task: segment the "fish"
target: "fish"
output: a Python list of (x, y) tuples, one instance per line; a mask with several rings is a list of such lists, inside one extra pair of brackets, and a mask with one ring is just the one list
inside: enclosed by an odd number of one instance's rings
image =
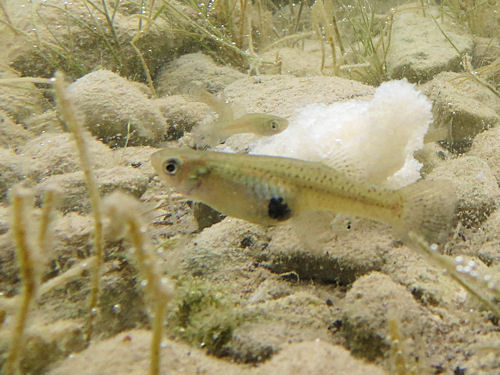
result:
[(400, 189), (391, 189), (375, 185), (356, 177), (356, 173), (350, 173), (352, 168), (339, 158), (338, 168), (333, 168), (322, 163), (277, 156), (253, 155), (183, 149), (166, 148), (153, 153), (151, 157), (152, 166), (162, 180), (188, 199), (199, 201), (226, 215), (265, 225), (275, 225), (312, 212), (328, 212), (366, 218), (390, 225), (400, 239), (405, 240), (411, 230), (420, 235), (430, 243), (441, 243), (448, 236), (456, 206), (456, 195), (452, 182), (440, 180), (421, 180)]
[(187, 92), (192, 96), (211, 107), (218, 115), (217, 121), (213, 124), (201, 124), (193, 129), (193, 134), (197, 143), (205, 143), (211, 146), (221, 143), (234, 134), (251, 133), (260, 136), (272, 136), (280, 133), (288, 127), (288, 120), (282, 117), (265, 113), (247, 113), (237, 118), (235, 118), (232, 106), (222, 100), (218, 99), (207, 91), (196, 87), (191, 87)]

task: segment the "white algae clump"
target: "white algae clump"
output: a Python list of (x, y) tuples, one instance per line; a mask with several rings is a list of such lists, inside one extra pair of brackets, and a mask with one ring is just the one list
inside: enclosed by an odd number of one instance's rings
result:
[(372, 101), (362, 101), (356, 100), (331, 104), (311, 104), (301, 109), (285, 131), (273, 137), (259, 140), (251, 146), (251, 153), (268, 155), (285, 156), (314, 161), (321, 161), (335, 168), (340, 155), (345, 156), (345, 161), (358, 169), (361, 177), (376, 183), (383, 183), (392, 187), (400, 187), (413, 182), (420, 178), (419, 171), (422, 165), (413, 158), (413, 153), (423, 147), (425, 135), (432, 118), (430, 101), (405, 80), (382, 83), (376, 90)]

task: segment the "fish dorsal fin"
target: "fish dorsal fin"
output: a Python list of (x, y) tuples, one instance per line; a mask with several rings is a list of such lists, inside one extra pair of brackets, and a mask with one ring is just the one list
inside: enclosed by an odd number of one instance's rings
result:
[(232, 108), (230, 104), (226, 103), (224, 99), (217, 98), (217, 97), (209, 92), (205, 89), (198, 86), (192, 85), (187, 88), (187, 94), (207, 105), (218, 115), (218, 122), (224, 122), (233, 120), (234, 116)]
[(323, 160), (322, 163), (342, 173), (348, 177), (354, 179), (364, 179), (367, 174), (357, 156), (351, 151), (344, 148), (337, 148), (329, 153), (328, 157)]

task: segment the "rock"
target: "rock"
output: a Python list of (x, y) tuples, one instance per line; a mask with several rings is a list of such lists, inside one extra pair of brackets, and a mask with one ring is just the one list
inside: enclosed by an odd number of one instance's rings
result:
[(253, 260), (248, 255), (262, 251), (263, 247), (267, 246), (268, 237), (265, 234), (265, 228), (245, 221), (233, 218), (227, 218), (222, 221), (207, 228), (202, 231), (193, 239), (196, 246), (186, 250), (183, 256), (183, 267), (186, 271), (195, 276), (202, 276), (206, 279), (224, 277), (228, 277), (230, 272), (234, 272), (234, 268), (238, 265), (242, 267)]
[(474, 47), (472, 59), (472, 63), (474, 67), (478, 67), (485, 66), (494, 62), (500, 55), (500, 41), (495, 38), (489, 38), (474, 36)]
[(113, 151), (116, 156), (119, 160), (123, 160), (129, 166), (137, 169), (150, 179), (156, 174), (151, 164), (151, 154), (157, 151), (158, 149), (147, 146), (138, 146), (134, 147), (117, 148)]
[(57, 112), (53, 109), (50, 109), (42, 113), (31, 117), (30, 117), (24, 121), (24, 123), (27, 129), (34, 134), (40, 135), (46, 132), (56, 133), (60, 133), (66, 130), (66, 126), (58, 116)]
[(184, 93), (186, 88), (194, 82), (201, 83), (204, 88), (211, 92), (217, 92), (223, 90), (227, 85), (236, 80), (245, 77), (245, 75), (230, 67), (217, 65), (209, 56), (199, 53), (186, 54), (167, 64), (157, 79), (157, 93), (161, 96)]
[[(46, 186), (54, 184), (62, 190), (62, 201), (60, 206), (62, 211), (66, 213), (71, 211), (75, 211), (81, 213), (88, 213), (90, 209), (90, 204), (87, 187), (82, 172), (74, 172), (57, 175), (54, 175), (47, 178), (35, 187), (37, 192), (41, 192)], [(147, 188), (148, 178), (135, 168), (118, 166), (107, 169), (98, 169), (94, 171), (101, 195), (106, 195), (118, 189), (125, 190), (136, 197), (140, 197)]]
[(287, 374), (291, 375), (314, 374), (339, 374), (362, 375), (366, 374), (377, 375), (387, 374), (383, 369), (373, 364), (364, 363), (363, 361), (353, 358), (347, 350), (340, 346), (334, 346), (321, 340), (312, 340), (299, 343), (293, 343), (287, 347), (270, 361), (265, 364), (255, 371), (259, 374)]
[[(482, 333), (475, 334), (475, 342), (466, 350), (474, 355), (471, 356), (458, 367), (462, 369), (466, 373), (472, 369), (471, 373), (482, 375), (495, 374), (500, 367), (500, 357), (497, 348), (500, 343), (500, 335), (498, 332)], [(455, 374), (459, 372), (456, 370)]]
[[(9, 87), (3, 85), (0, 90), (0, 110), (10, 117), (17, 123), (22, 123), (29, 117), (41, 113), (44, 102), (41, 92), (34, 84), (27, 82), (20, 82), (16, 83), (11, 83)], [(0, 79), (15, 79), (20, 77), (10, 71), (9, 71), (0, 72)]]
[(28, 131), (24, 129), (21, 125), (14, 123), (10, 117), (4, 112), (0, 110), (0, 147), (7, 149), (8, 148), (16, 150), (20, 146), (22, 145), (30, 139), (34, 137), (34, 135)]
[(288, 118), (293, 117), (296, 110), (308, 104), (317, 103), (331, 104), (335, 102), (353, 99), (369, 99), (374, 92), (374, 88), (358, 82), (337, 77), (296, 77), (281, 75), (271, 75), (269, 76), (247, 77), (236, 81), (231, 84), (223, 91), (227, 100), (232, 103), (243, 103), (247, 112), (264, 112)]
[(87, 258), (91, 253), (93, 248), (92, 235), (94, 228), (93, 218), (87, 215), (81, 215), (76, 212), (69, 212), (64, 215), (60, 215), (54, 220), (52, 230), (52, 241), (53, 253), (49, 254), (51, 259), (57, 259), (57, 261), (51, 264), (47, 273), (53, 276), (60, 274), (68, 269), (80, 260)]
[(158, 109), (146, 95), (133, 83), (112, 72), (104, 70), (99, 70), (88, 74), (69, 85), (68, 92), (79, 113), (83, 115), (83, 123), (100, 140), (113, 146), (136, 145), (153, 145), (163, 141), (167, 133), (168, 128), (165, 120)]
[[(387, 57), (387, 63), (389, 74), (394, 79), (406, 78), (411, 82), (424, 82), (432, 79), (434, 75), (442, 71), (461, 71), (461, 57), (467, 53), (471, 54), (473, 43), (471, 36), (462, 34), (464, 33), (449, 22), (442, 22), (439, 16), (439, 11), (437, 7), (426, 7), (424, 16), (421, 8), (410, 5), (398, 8), (394, 16), (391, 35), (391, 42)], [(432, 15), (440, 27), (458, 50), (458, 53), (439, 29), (430, 15)]]
[(417, 161), (423, 164), (423, 166), (420, 170), (421, 177), (425, 177), (429, 173), (436, 167), (442, 164), (444, 161), (449, 159), (451, 155), (448, 151), (436, 142), (426, 143), (422, 149), (415, 152), (414, 156)]
[(202, 230), (210, 226), (223, 220), (226, 216), (211, 208), (211, 207), (200, 202), (193, 202), (193, 214), (195, 218), (198, 225), (198, 230)]
[(0, 206), (0, 235), (1, 235), (7, 232), (10, 226), (10, 209), (6, 207)]
[(281, 74), (299, 77), (310, 76), (316, 76), (321, 75), (321, 52), (319, 48), (319, 44), (313, 45), (311, 40), (307, 42), (308, 49), (304, 50), (297, 48), (283, 47), (270, 50), (265, 52), (261, 57), (267, 64), (262, 66), (260, 69), (260, 73), (271, 74)]
[[(382, 369), (372, 364), (367, 364), (357, 359), (352, 358), (346, 350), (338, 346), (334, 346), (320, 340), (313, 340), (289, 345), (280, 353), (269, 361), (259, 367), (244, 367), (207, 355), (200, 349), (189, 347), (185, 344), (165, 339), (161, 349), (160, 373), (166, 373), (171, 372), (189, 374), (202, 373), (208, 375), (223, 374), (230, 375), (276, 375), (285, 373), (291, 375), (328, 373), (357, 375), (366, 374), (381, 375), (386, 374)], [(49, 371), (49, 375), (57, 375), (66, 374), (70, 371), (81, 375), (98, 373), (102, 375), (109, 375), (117, 373), (128, 375), (134, 374), (139, 375), (148, 374), (149, 348), (151, 340), (151, 332), (144, 330), (131, 330), (120, 334), (110, 339), (92, 345), (84, 351), (62, 361)]]
[[(50, 324), (43, 324), (40, 322), (35, 322), (38, 324), (32, 324), (25, 334), (23, 347), (24, 347), (23, 356), (21, 360), (21, 368), (23, 373), (28, 374), (43, 373), (51, 363), (65, 358), (71, 353), (83, 350), (87, 345), (85, 340), (82, 326), (75, 321), (65, 320), (60, 320)], [(10, 343), (10, 331), (3, 330), (0, 340), (0, 352), (6, 352), (6, 349)]]
[(0, 202), (6, 199), (10, 188), (17, 183), (24, 180), (29, 170), (29, 160), (19, 155), (17, 155), (11, 150), (0, 148), (0, 160), (3, 160), (0, 164)]
[[(272, 271), (279, 274), (292, 272), (296, 273), (301, 280), (313, 279), (324, 283), (337, 283), (343, 285), (350, 284), (360, 276), (371, 271), (380, 269), (382, 262), (379, 256), (379, 249), (386, 247), (391, 243), (390, 231), (384, 225), (366, 220), (351, 218), (345, 219), (330, 227), (326, 228), (319, 233), (308, 227), (300, 228), (301, 224), (292, 226), (280, 226), (273, 232), (270, 243), (266, 251), (267, 260), (263, 263)], [(365, 238), (371, 238), (370, 244), (366, 244)], [(326, 235), (330, 237), (323, 239), (318, 237)], [(309, 229), (313, 234), (308, 235)]]
[[(78, 152), (72, 134), (68, 133), (45, 133), (33, 139), (25, 144), (21, 151), (21, 155), (30, 160), (30, 177), (39, 182), (49, 176), (67, 173), (72, 173), (80, 170), (80, 162)], [(92, 163), (91, 167), (95, 169), (106, 168), (123, 164), (117, 155), (106, 145), (90, 136), (86, 136), (87, 151), (90, 157)]]
[(347, 293), (343, 303), (343, 329), (345, 333), (346, 343), (352, 354), (359, 356), (372, 361), (385, 355), (389, 347), (387, 340), (389, 333), (388, 324), (389, 320), (396, 320), (401, 328), (402, 336), (408, 339), (418, 340), (422, 333), (436, 330), (438, 325), (428, 312), (423, 309), (406, 289), (400, 285), (393, 282), (389, 276), (377, 272), (373, 272), (358, 279)]
[(257, 322), (249, 322), (243, 324), (234, 330), (232, 338), (226, 346), (227, 353), (238, 362), (262, 362), (278, 352), (291, 343), (319, 339), (330, 342), (330, 336), (327, 329), (331, 320), (331, 312), (324, 300), (309, 292), (294, 291), (295, 293), (278, 298), (272, 299), (254, 305), (246, 306), (247, 314), (258, 316)]
[(485, 235), (484, 242), (481, 246), (478, 251), (478, 256), (483, 262), (489, 266), (495, 266), (500, 265), (500, 234), (498, 230), (500, 227), (500, 209), (496, 208), (498, 209), (484, 222), (483, 227)]
[(445, 129), (445, 140), (449, 148), (456, 152), (462, 152), (468, 150), (473, 139), (476, 135), (484, 130), (496, 125), (500, 122), (500, 105), (497, 97), (485, 87), (463, 74), (446, 72), (438, 75), (422, 87), (423, 91), (434, 103), (433, 108), (434, 128)]
[(486, 162), (495, 176), (498, 184), (500, 185), (500, 153), (499, 149), (500, 145), (500, 125), (476, 135), (470, 151), (467, 155), (478, 157)]
[(19, 271), (16, 257), (15, 248), (10, 233), (0, 234), (0, 289), (2, 296), (11, 297), (19, 292), (20, 280), (18, 272)]
[(457, 209), (457, 216), (465, 227), (478, 226), (496, 209), (498, 200), (500, 195), (500, 189), (495, 178), (487, 164), (482, 160), (475, 157), (466, 156), (446, 161), (440, 166), (435, 168), (426, 178), (449, 181), (455, 185), (458, 200)]
[(199, 102), (194, 98), (185, 97), (180, 95), (170, 95), (154, 100), (155, 105), (157, 105), (162, 114), (169, 124), (169, 127), (167, 137), (169, 140), (181, 138), (185, 132), (189, 132), (196, 125), (200, 123), (209, 116), (214, 117), (212, 110), (205, 104)]

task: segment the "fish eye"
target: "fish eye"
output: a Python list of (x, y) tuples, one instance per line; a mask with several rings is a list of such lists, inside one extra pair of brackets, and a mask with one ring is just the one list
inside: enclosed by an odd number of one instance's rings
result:
[(171, 158), (173, 159), (169, 159), (164, 163), (163, 168), (165, 172), (166, 173), (170, 175), (175, 175), (177, 171), (180, 164), (179, 160), (177, 159)]
[(278, 122), (275, 120), (271, 120), (271, 127), (273, 130), (277, 130), (278, 128)]

